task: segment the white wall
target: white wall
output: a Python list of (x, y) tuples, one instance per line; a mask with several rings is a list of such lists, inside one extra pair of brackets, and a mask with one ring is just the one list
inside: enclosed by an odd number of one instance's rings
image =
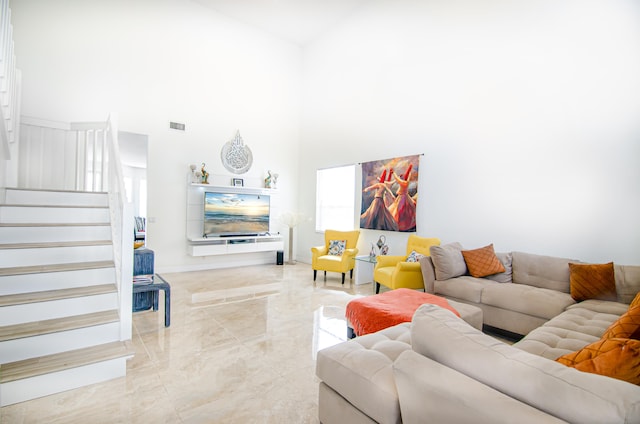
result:
[[(514, 250), (570, 257), (593, 262), (612, 260), (624, 264), (640, 264), (640, 53), (640, 3), (633, 0), (531, 0), (524, 2), (500, 0), (472, 1), (383, 0), (374, 3), (304, 50), (304, 99), (303, 138), (305, 167), (300, 169), (300, 187), (315, 187), (315, 169), (424, 152), (421, 164), (418, 235), (440, 237), (444, 242), (459, 241), (469, 249), (493, 243), (498, 251)], [(322, 243), (311, 222), (299, 229), (299, 255), (309, 258), (308, 246)], [(314, 190), (301, 190), (299, 204), (303, 213), (314, 216)], [(403, 253), (407, 234), (388, 233), (392, 253)], [(367, 231), (362, 234), (360, 246), (365, 255), (380, 233)]]
[[(303, 51), (190, 2), (174, 0), (65, 1), (23, 0), (12, 2), (18, 67), (23, 70), (23, 114), (64, 121), (101, 120), (111, 110), (119, 112), (121, 130), (149, 135), (149, 189), (150, 245), (156, 252), (158, 269), (235, 265), (239, 262), (187, 257), (185, 244), (186, 174), (190, 163), (206, 162), (214, 182), (227, 184), (232, 176), (220, 165), (219, 150), (238, 130), (253, 151), (254, 166), (245, 177), (245, 184), (260, 185), (268, 168), (279, 172), (280, 208), (315, 216), (315, 169), (422, 152), (418, 234), (461, 242), (470, 249), (493, 242), (498, 250), (516, 250), (573, 257), (584, 260), (640, 264), (640, 166), (640, 5), (634, 0), (530, 0), (523, 2), (500, 0), (471, 1), (377, 0), (367, 6)], [(309, 247), (322, 242), (310, 221), (296, 228), (298, 260), (310, 259)], [(388, 233), (392, 253), (402, 253), (406, 234)], [(360, 243), (364, 253), (381, 233), (366, 231)], [(187, 123), (185, 134), (167, 129), (169, 120)]]
[[(233, 176), (244, 178), (245, 185), (262, 186), (268, 168), (279, 173), (280, 206), (284, 211), (293, 208), (297, 182), (297, 166), (300, 117), (301, 52), (299, 48), (225, 17), (190, 1), (170, 0), (105, 1), (81, 0), (54, 2), (43, 0), (12, 1), (18, 67), (23, 71), (23, 91), (22, 114), (60, 121), (104, 120), (111, 110), (119, 113), (119, 130), (149, 135), (148, 190), (148, 246), (156, 252), (156, 271), (166, 271), (236, 265), (263, 259), (249, 255), (230, 258), (192, 258), (186, 254), (186, 184), (189, 164), (205, 162), (213, 183), (229, 185)], [(223, 168), (220, 158), (221, 147), (234, 137), (238, 129), (253, 154), (253, 166), (246, 174), (234, 175)], [(186, 123), (186, 133), (169, 130), (169, 120)], [(285, 226), (271, 230), (286, 231)]]

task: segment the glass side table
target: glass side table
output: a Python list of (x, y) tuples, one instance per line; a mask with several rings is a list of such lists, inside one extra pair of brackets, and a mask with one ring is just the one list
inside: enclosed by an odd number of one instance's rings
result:
[(371, 283), (374, 287), (373, 280), (373, 273), (377, 260), (375, 256), (373, 257), (368, 255), (364, 256), (355, 256), (355, 284), (357, 285)]

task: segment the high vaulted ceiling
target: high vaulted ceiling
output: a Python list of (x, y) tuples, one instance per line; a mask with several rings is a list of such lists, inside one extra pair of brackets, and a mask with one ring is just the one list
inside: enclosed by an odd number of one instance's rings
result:
[(274, 34), (302, 46), (311, 41), (352, 13), (356, 9), (370, 0), (192, 0), (225, 15)]

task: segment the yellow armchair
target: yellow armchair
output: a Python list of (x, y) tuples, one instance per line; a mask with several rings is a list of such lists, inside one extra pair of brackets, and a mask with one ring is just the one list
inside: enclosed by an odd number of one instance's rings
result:
[[(342, 284), (344, 284), (346, 271), (350, 271), (350, 278), (353, 278), (353, 271), (355, 264), (355, 258), (358, 252), (356, 245), (360, 234), (360, 230), (350, 231), (325, 230), (325, 244), (322, 246), (312, 247), (312, 265), (314, 282), (316, 279), (318, 269), (323, 271), (326, 279), (326, 271), (334, 272), (338, 272), (342, 274)], [(345, 250), (339, 255), (329, 253), (329, 249), (331, 241), (339, 241), (346, 240)]]
[(403, 288), (416, 289), (424, 289), (424, 284), (421, 269), (419, 262), (405, 262), (413, 251), (426, 256), (430, 255), (430, 247), (436, 245), (440, 245), (440, 239), (436, 238), (426, 238), (415, 235), (411, 235), (407, 240), (406, 256), (393, 255), (383, 256), (377, 256), (377, 262), (375, 267), (373, 277), (376, 284), (376, 293), (379, 293), (381, 284), (391, 289)]

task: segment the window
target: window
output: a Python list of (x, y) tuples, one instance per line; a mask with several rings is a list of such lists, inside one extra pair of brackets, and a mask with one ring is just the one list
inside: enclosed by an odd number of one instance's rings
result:
[(352, 230), (354, 226), (355, 192), (355, 165), (346, 166), (317, 170), (316, 205), (316, 231), (323, 231), (327, 229), (344, 230)]

